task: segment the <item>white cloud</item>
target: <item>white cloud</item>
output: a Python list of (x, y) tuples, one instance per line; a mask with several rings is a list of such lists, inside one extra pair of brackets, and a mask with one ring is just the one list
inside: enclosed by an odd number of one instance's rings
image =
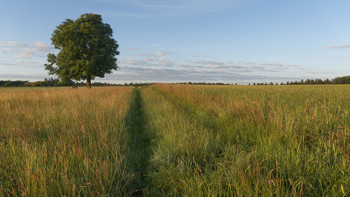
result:
[(6, 73), (0, 73), (0, 80), (18, 80), (31, 81), (35, 81), (42, 80), (46, 77), (50, 77), (44, 74), (22, 74)]
[(10, 41), (6, 42), (0, 42), (0, 47), (16, 47), (20, 45), (16, 42), (14, 41), (13, 41)]
[(183, 63), (185, 64), (181, 64), (178, 66), (186, 68), (190, 67), (194, 67), (194, 65), (189, 63)]
[(135, 66), (144, 67), (148, 68), (156, 66), (169, 67), (170, 67), (175, 65), (173, 61), (169, 60), (167, 60), (163, 57), (161, 57), (155, 60), (155, 59), (148, 58), (144, 58), (140, 60), (128, 57), (121, 61), (120, 65)]
[(147, 82), (177, 82), (196, 81), (219, 82), (242, 81), (247, 79), (260, 81), (265, 78), (265, 76), (253, 74), (243, 74), (232, 72), (224, 72), (220, 69), (221, 70), (213, 70), (211, 71), (199, 69), (193, 69), (174, 67), (171, 68), (167, 67), (158, 68), (160, 67), (134, 67), (126, 66), (120, 68), (119, 72), (116, 72), (116, 74), (109, 75), (103, 80), (111, 80), (130, 81), (137, 82), (137, 80)]
[(155, 55), (158, 56), (164, 56), (165, 54), (165, 52), (156, 52)]
[(204, 68), (220, 68), (222, 66), (220, 65), (208, 65), (204, 66)]
[(0, 49), (0, 54), (5, 54), (11, 52), (11, 49), (10, 48), (6, 48), (1, 50)]
[[(16, 67), (17, 73), (23, 72), (25, 71), (21, 69), (33, 70), (33, 71), (38, 69), (39, 67), (42, 72), (43, 70), (43, 63), (36, 60), (30, 59), (16, 59), (18, 60), (8, 61), (0, 61), (0, 74), (2, 70), (3, 71), (8, 70), (8, 68), (14, 68)], [(2, 66), (5, 69), (1, 69)]]
[(143, 61), (147, 62), (154, 61), (153, 59), (149, 58), (144, 58)]
[(334, 45), (332, 46), (328, 46), (325, 48), (332, 49), (339, 49), (350, 48), (350, 45)]
[(15, 66), (18, 64), (9, 62), (0, 61), (0, 66)]
[(24, 48), (20, 53), (19, 55), (15, 55), (14, 57), (16, 58), (25, 59), (29, 59), (33, 57), (34, 55), (35, 57), (35, 53), (37, 50), (37, 48)]
[(49, 51), (53, 49), (54, 48), (50, 45), (36, 41), (35, 43), (35, 47), (37, 50), (44, 51)]
[[(147, 51), (149, 52), (144, 52), (136, 54), (139, 56), (143, 56), (148, 58), (151, 57), (157, 58), (158, 57), (169, 56), (175, 53), (172, 51), (155, 51), (157, 52), (151, 51)], [(141, 50), (140, 48), (139, 52)]]
[[(16, 54), (12, 57), (19, 59), (29, 59), (35, 57), (42, 57), (46, 56), (46, 54), (54, 50), (55, 49), (51, 46), (47, 44), (37, 41), (32, 45), (27, 44), (19, 43), (15, 41), (10, 41), (6, 42), (0, 42), (0, 50), (0, 54), (8, 53), (12, 52), (10, 53)], [(7, 48), (2, 49), (1, 50), (2, 46)]]
[(140, 49), (133, 56), (120, 61), (120, 70), (116, 73), (118, 80), (133, 81), (136, 79), (140, 81), (157, 81), (161, 82), (182, 81), (196, 81), (219, 82), (236, 82), (240, 81), (259, 82), (267, 80), (276, 81), (278, 76), (282, 79), (291, 80), (283, 76), (288, 76), (296, 70), (300, 69), (300, 66), (280, 63), (274, 63), (235, 62), (212, 60), (202, 58), (180, 59), (176, 58), (177, 54), (173, 52), (169, 53), (162, 51), (145, 51)]
[(169, 56), (175, 53), (171, 51), (158, 51), (157, 53), (156, 51), (156, 56)]
[(194, 70), (199, 73), (214, 72), (219, 72), (227, 74), (231, 73), (250, 73), (258, 75), (263, 73), (270, 75), (274, 73), (279, 73), (283, 74), (291, 71), (302, 70), (300, 66), (296, 65), (292, 65), (279, 63), (265, 63), (243, 62), (237, 62), (227, 61), (229, 62), (219, 61), (214, 59), (210, 60), (202, 58), (180, 59), (176, 58), (177, 54), (171, 51), (145, 51), (140, 48), (133, 58), (127, 58), (122, 62), (125, 66), (140, 67), (148, 69), (153, 68), (159, 67), (166, 68), (181, 68), (185, 70)]

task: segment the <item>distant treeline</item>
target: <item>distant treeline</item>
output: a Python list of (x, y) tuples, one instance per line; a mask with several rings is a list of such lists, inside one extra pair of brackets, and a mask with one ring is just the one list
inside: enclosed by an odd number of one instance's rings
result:
[(57, 86), (73, 86), (75, 83), (72, 81), (66, 81), (64, 82), (57, 79), (50, 78), (50, 79), (45, 78), (44, 81), (38, 81), (34, 82), (24, 81), (19, 80), (13, 81), (8, 80), (6, 81), (0, 81), (0, 87), (38, 87)]
[[(71, 86), (75, 87), (82, 86), (86, 86), (86, 82), (75, 82), (70, 80), (66, 81), (62, 81), (58, 79), (49, 78), (45, 78), (44, 81), (39, 81), (33, 82), (17, 80), (16, 81), (4, 80), (0, 80), (0, 87), (44, 87), (65, 86)], [(144, 86), (154, 84), (152, 83), (136, 83), (130, 82), (132, 83), (117, 84), (102, 82), (95, 82), (91, 84), (94, 86)]]
[[(82, 86), (86, 86), (86, 82), (75, 82), (70, 80), (64, 81), (57, 79), (49, 78), (45, 78), (44, 81), (38, 81), (34, 82), (15, 80), (17, 81), (9, 81), (11, 80), (1, 81), (0, 79), (0, 87), (42, 87), (63, 86), (76, 86), (74, 87)], [(332, 79), (324, 79), (326, 80), (318, 79), (309, 79), (297, 81), (287, 81), (286, 83), (282, 82), (280, 84), (271, 82), (267, 83), (266, 82), (258, 83), (250, 83), (247, 85), (303, 85), (326, 84), (350, 84), (350, 76), (342, 76), (344, 77), (339, 77)], [(136, 83), (130, 82), (132, 83), (117, 84), (102, 82), (95, 82), (91, 84), (94, 86), (145, 86), (150, 85), (155, 83)], [(237, 83), (233, 84), (234, 83), (221, 83), (199, 82), (178, 82), (177, 84), (201, 85), (238, 85)]]
[(197, 85), (236, 85), (238, 84), (228, 83), (219, 83), (203, 82), (178, 82), (174, 84), (182, 84)]
[[(324, 79), (326, 80), (318, 79), (309, 79), (297, 81), (288, 81), (285, 83), (281, 82), (280, 85), (307, 85), (324, 84), (350, 84), (350, 76), (342, 76), (344, 77), (339, 77), (329, 80), (331, 79)], [(272, 82), (268, 83), (253, 83), (252, 85), (278, 85), (278, 83), (275, 83), (275, 84)], [(252, 84), (248, 84), (250, 85)]]
[[(329, 79), (321, 80), (323, 79), (309, 79), (297, 81), (290, 81), (278, 83), (268, 82), (270, 83), (265, 82), (257, 83), (250, 83), (247, 85), (304, 85), (323, 84), (350, 84), (350, 76), (345, 76), (341, 77), (338, 77), (331, 80)], [(200, 85), (239, 85), (236, 83), (217, 83), (199, 82), (180, 82), (175, 84), (181, 84)]]

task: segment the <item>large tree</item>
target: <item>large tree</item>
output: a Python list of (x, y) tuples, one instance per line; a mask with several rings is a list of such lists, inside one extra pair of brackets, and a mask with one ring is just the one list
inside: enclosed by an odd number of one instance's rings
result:
[(91, 88), (91, 82), (96, 76), (102, 78), (106, 73), (110, 74), (114, 70), (118, 69), (116, 55), (119, 55), (118, 46), (119, 46), (112, 36), (113, 32), (109, 24), (103, 23), (100, 15), (94, 14), (83, 14), (81, 17), (74, 21), (70, 19), (66, 19), (63, 23), (56, 27), (56, 29), (53, 33), (51, 39), (55, 49), (59, 51), (57, 55), (49, 53), (47, 57), (48, 64), (44, 65), (46, 70), (48, 70), (50, 75), (56, 75), (63, 80), (87, 80), (86, 86)]

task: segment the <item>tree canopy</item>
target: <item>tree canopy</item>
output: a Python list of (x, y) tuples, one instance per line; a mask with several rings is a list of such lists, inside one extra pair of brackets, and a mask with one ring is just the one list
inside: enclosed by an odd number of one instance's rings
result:
[(64, 81), (69, 80), (87, 80), (86, 86), (91, 88), (91, 80), (94, 80), (97, 76), (103, 78), (107, 72), (108, 75), (118, 68), (116, 55), (119, 55), (118, 47), (119, 46), (112, 36), (113, 32), (109, 24), (103, 23), (100, 15), (89, 13), (91, 14), (83, 14), (75, 21), (68, 19), (58, 26), (56, 28), (52, 35), (51, 39), (55, 49), (59, 50), (57, 55), (50, 53), (48, 54), (47, 59), (48, 63), (44, 65), (46, 70), (48, 70), (50, 75), (56, 75)]

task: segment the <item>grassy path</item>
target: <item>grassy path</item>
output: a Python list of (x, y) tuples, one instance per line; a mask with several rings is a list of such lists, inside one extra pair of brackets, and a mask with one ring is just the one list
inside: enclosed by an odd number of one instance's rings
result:
[(130, 106), (125, 119), (126, 129), (130, 136), (127, 142), (128, 151), (125, 151), (127, 163), (129, 170), (134, 172), (134, 176), (129, 188), (128, 189), (129, 193), (135, 196), (142, 196), (144, 188), (148, 185), (149, 181), (147, 177), (147, 167), (149, 164), (149, 159), (152, 153), (151, 140), (153, 135), (151, 131), (146, 127), (147, 119), (144, 112), (144, 102), (140, 94), (141, 88), (135, 88), (133, 92), (132, 99)]
[(157, 132), (154, 141), (154, 152), (150, 160), (150, 169), (148, 174), (152, 179), (151, 187), (147, 188), (147, 192), (153, 196), (190, 196), (233, 195), (234, 190), (231, 190), (230, 186), (223, 188), (220, 184), (220, 178), (216, 170), (219, 166), (219, 162), (217, 156), (220, 155), (220, 148), (221, 144), (220, 139), (214, 137), (211, 123), (205, 124), (205, 120), (201, 119), (191, 106), (184, 106), (169, 98), (168, 95), (163, 94), (153, 87), (148, 87), (143, 93), (145, 101), (145, 111), (149, 119), (149, 123)]

